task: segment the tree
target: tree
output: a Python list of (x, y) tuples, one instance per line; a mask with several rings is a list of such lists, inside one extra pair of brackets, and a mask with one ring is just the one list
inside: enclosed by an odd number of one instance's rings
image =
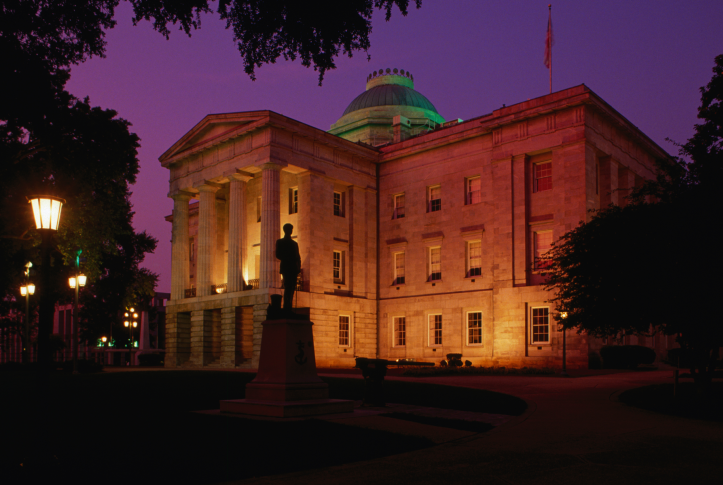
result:
[(698, 116), (704, 122), (695, 126), (695, 135), (680, 147), (680, 158), (657, 160), (657, 177), (633, 192), (626, 207), (611, 206), (595, 212), (591, 220), (564, 235), (545, 256), (549, 264), (547, 289), (554, 292), (559, 312), (567, 312), (567, 318), (554, 317), (565, 329), (576, 328), (596, 337), (655, 332), (677, 336), (677, 342), (691, 354), (691, 371), (697, 383), (709, 383), (723, 342), (723, 325), (718, 297), (719, 275), (723, 268), (717, 220), (723, 209), (723, 203), (718, 188), (723, 179), (723, 54), (716, 58), (713, 79), (701, 90), (702, 96)]

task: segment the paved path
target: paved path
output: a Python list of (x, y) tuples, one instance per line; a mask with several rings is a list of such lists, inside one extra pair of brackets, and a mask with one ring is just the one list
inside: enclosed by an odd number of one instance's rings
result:
[[(630, 407), (618, 401), (616, 396), (624, 390), (650, 384), (672, 382), (672, 371), (647, 371), (565, 379), (556, 377), (487, 376), (420, 378), (389, 377), (395, 380), (405, 380), (492, 390), (517, 396), (527, 400), (529, 407), (525, 414), (510, 420), (487, 433), (470, 433), (411, 423), (383, 417), (365, 417), (369, 427), (378, 427), (401, 433), (428, 434), (439, 446), (375, 460), (270, 477), (265, 477), (232, 483), (278, 484), (346, 484), (406, 483), (563, 484), (723, 484), (723, 424), (662, 415)], [(339, 437), (339, 445), (343, 446), (344, 437)]]

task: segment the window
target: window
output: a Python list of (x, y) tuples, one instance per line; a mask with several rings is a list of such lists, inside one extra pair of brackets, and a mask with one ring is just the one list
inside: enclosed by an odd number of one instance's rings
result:
[(335, 250), (333, 253), (333, 277), (334, 283), (341, 284), (344, 282), (344, 270), (343, 266), (344, 258), (344, 252)]
[(539, 307), (535, 308), (532, 308), (531, 343), (550, 343), (550, 332), (549, 311), (549, 307)]
[(193, 238), (192, 237), (189, 241), (189, 259), (190, 261), (194, 261), (195, 246)]
[(466, 184), (466, 200), (465, 202), (467, 205), (474, 204), (481, 202), (481, 182), (480, 177), (471, 177), (466, 179), (465, 186)]
[(289, 188), (289, 214), (298, 214), (298, 188)]
[(534, 270), (543, 270), (549, 267), (549, 261), (544, 261), (542, 258), (543, 254), (547, 252), (551, 247), (553, 234), (551, 230), (546, 231), (534, 232)]
[(468, 312), (467, 315), (468, 341), (468, 345), (482, 344), (482, 312)]
[(262, 210), (261, 206), (262, 202), (262, 198), (258, 196), (257, 201), (257, 222), (261, 222), (261, 214)]
[(433, 212), (441, 210), (441, 186), (434, 186), (428, 188), (428, 212)]
[(394, 254), (394, 285), (400, 285), (405, 284), (405, 252)]
[(435, 247), (433, 248), (429, 248), (429, 274), (428, 281), (436, 281), (441, 280), (441, 247)]
[(339, 346), (348, 347), (350, 346), (350, 316), (346, 315), (339, 315)]
[(340, 192), (333, 192), (334, 200), (334, 215), (337, 216), (344, 217), (344, 193)]
[(534, 165), (534, 191), (539, 192), (552, 189), (552, 164), (551, 160), (546, 162), (540, 163)]
[(394, 346), (397, 347), (406, 346), (406, 326), (405, 317), (393, 317), (394, 335)]
[(254, 276), (256, 280), (259, 280), (260, 276), (260, 255), (261, 254), (257, 253), (254, 256)]
[(393, 197), (394, 210), (393, 213), (393, 219), (397, 219), (405, 217), (405, 194), (399, 194), (394, 196)]
[(467, 277), (479, 276), (481, 275), (482, 257), (481, 241), (469, 241), (467, 244)]
[(442, 345), (442, 314), (431, 314), (428, 316), (429, 320), (429, 335), (430, 345), (435, 346)]

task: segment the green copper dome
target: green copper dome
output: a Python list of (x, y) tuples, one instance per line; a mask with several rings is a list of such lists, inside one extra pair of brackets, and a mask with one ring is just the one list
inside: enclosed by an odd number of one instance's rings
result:
[(343, 116), (361, 109), (382, 106), (410, 106), (425, 109), (433, 112), (438, 113), (435, 107), (425, 96), (410, 88), (405, 86), (394, 84), (382, 84), (374, 87), (364, 92), (355, 98), (344, 111)]

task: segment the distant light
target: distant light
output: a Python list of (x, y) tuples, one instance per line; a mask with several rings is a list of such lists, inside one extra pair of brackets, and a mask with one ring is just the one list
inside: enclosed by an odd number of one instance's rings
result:
[(560, 318), (562, 319), (566, 319), (568, 317), (568, 313), (566, 312), (561, 312), (560, 314)]
[(129, 326), (129, 321), (124, 321), (124, 326), (127, 327)]
[(138, 346), (138, 341), (134, 341), (134, 345), (133, 346), (137, 348)]
[(137, 321), (133, 321), (133, 327), (137, 327)]
[(138, 318), (138, 314), (136, 313), (134, 313), (133, 316), (133, 318)]
[(124, 314), (125, 317), (128, 317), (129, 315), (126, 311)]
[(66, 200), (51, 196), (37, 196), (29, 200), (30, 205), (31, 204), (36, 225), (36, 229), (42, 229), (57, 230), (60, 218), (61, 210)]
[(101, 336), (101, 341), (104, 343), (108, 342), (107, 341), (107, 337), (103, 336), (102, 338)]
[(131, 307), (130, 310), (130, 312), (134, 312), (135, 311), (133, 307)]
[(68, 281), (69, 281), (69, 284), (70, 288), (75, 289), (76, 287), (76, 277), (70, 277)]

